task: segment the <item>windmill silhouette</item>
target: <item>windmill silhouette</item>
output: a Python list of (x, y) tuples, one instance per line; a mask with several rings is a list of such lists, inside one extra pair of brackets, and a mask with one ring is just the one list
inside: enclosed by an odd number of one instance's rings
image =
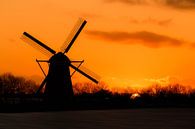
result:
[[(44, 94), (45, 98), (48, 102), (55, 103), (63, 103), (67, 100), (71, 100), (74, 94), (73, 91), (71, 78), (74, 74), (76, 71), (83, 75), (92, 81), (96, 83), (98, 83), (99, 79), (99, 76), (83, 66), (82, 65), (83, 61), (85, 60), (80, 61), (76, 61), (70, 60), (66, 54), (67, 53), (68, 53), (71, 47), (78, 36), (84, 27), (87, 22), (86, 21), (86, 20), (80, 18), (77, 22), (75, 26), (72, 30), (70, 34), (68, 35), (67, 39), (63, 45), (62, 44), (61, 51), (57, 52), (40, 41), (28, 33), (24, 32), (21, 39), (32, 46), (36, 48), (42, 52), (50, 57), (50, 59), (48, 60), (36, 60), (43, 73), (45, 76), (45, 78), (40, 85), (36, 93), (37, 96), (40, 93), (44, 86), (45, 86)], [(49, 66), (48, 74), (46, 75), (40, 64), (40, 62), (46, 62), (50, 65)], [(73, 71), (75, 72), (70, 73), (70, 67), (75, 70)]]

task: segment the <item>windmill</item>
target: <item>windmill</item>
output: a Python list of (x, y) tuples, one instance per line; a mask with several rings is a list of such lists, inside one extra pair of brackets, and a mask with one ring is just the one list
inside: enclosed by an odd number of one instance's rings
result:
[[(36, 48), (42, 52), (50, 57), (50, 59), (48, 60), (36, 60), (43, 73), (45, 76), (45, 78), (40, 85), (36, 93), (36, 95), (40, 93), (44, 86), (45, 86), (44, 95), (46, 99), (49, 102), (62, 103), (66, 100), (70, 100), (73, 96), (73, 91), (71, 77), (75, 74), (73, 73), (78, 72), (87, 78), (96, 83), (98, 83), (99, 79), (99, 76), (98, 76), (94, 73), (88, 69), (81, 65), (84, 61), (85, 60), (80, 61), (76, 61), (72, 60), (66, 55), (69, 51), (74, 42), (84, 27), (87, 22), (84, 20), (80, 18), (77, 22), (75, 26), (72, 30), (70, 34), (68, 36), (65, 42), (61, 48), (61, 52), (57, 52), (51, 48), (28, 33), (24, 32), (21, 39), (32, 46)], [(49, 66), (48, 74), (45, 73), (40, 64), (40, 62), (46, 62), (50, 65)], [(70, 73), (70, 67), (75, 70), (73, 71), (75, 72)]]

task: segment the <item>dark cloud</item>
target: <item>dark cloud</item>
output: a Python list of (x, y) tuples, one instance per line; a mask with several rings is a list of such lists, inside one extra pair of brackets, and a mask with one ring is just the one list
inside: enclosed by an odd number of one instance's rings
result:
[(118, 31), (113, 32), (95, 31), (90, 30), (90, 31), (85, 32), (90, 36), (91, 36), (95, 38), (99, 38), (99, 39), (112, 41), (120, 43), (137, 44), (141, 44), (145, 46), (155, 48), (167, 46), (180, 46), (185, 43), (181, 40), (178, 40), (178, 39), (167, 36), (154, 33), (145, 31), (136, 32), (132, 33), (126, 32), (116, 32)]
[(126, 4), (136, 5), (137, 4), (146, 4), (146, 0), (104, 0), (104, 1), (109, 3), (118, 2)]
[(132, 18), (131, 20), (130, 18), (130, 23), (137, 24), (152, 24), (161, 26), (165, 26), (169, 25), (172, 21), (172, 19), (170, 19), (160, 20), (149, 17), (147, 19), (143, 20), (137, 20)]
[(168, 6), (175, 8), (182, 9), (195, 9), (195, 0), (154, 0), (156, 3)]
[(195, 9), (195, 0), (150, 0), (150, 3), (149, 0), (103, 0), (108, 3), (118, 2), (130, 5), (137, 5), (148, 4), (153, 3), (165, 6), (168, 6), (173, 8), (182, 9)]

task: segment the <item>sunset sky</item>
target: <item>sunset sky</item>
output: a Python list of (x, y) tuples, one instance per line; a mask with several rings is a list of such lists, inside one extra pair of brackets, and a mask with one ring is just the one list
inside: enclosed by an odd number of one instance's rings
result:
[[(38, 76), (44, 77), (34, 59), (47, 59), (49, 58), (20, 39), (21, 35), (25, 30), (55, 50), (59, 51), (66, 38), (79, 17), (85, 18), (88, 22), (69, 52), (68, 56), (74, 59), (85, 60), (85, 66), (101, 76), (102, 80), (113, 87), (144, 87), (156, 83), (164, 84), (173, 83), (179, 83), (185, 85), (190, 85), (195, 87), (195, 0), (70, 0), (33, 0), (29, 1), (25, 0), (0, 0), (0, 17), (1, 21), (0, 28), (0, 61), (0, 73), (10, 72), (16, 75), (24, 76), (34, 78)], [(73, 77), (74, 81), (78, 81), (82, 80), (78, 73)]]

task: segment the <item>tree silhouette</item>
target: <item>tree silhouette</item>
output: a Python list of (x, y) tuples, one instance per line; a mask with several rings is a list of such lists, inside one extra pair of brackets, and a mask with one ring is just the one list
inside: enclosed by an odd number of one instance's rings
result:
[(35, 82), (31, 80), (26, 80), (25, 78), (21, 77), (17, 77), (13, 75), (10, 73), (7, 73), (0, 75), (0, 93), (1, 97), (3, 95), (7, 95), (24, 94), (31, 94), (35, 93), (35, 91), (37, 88), (37, 86)]

